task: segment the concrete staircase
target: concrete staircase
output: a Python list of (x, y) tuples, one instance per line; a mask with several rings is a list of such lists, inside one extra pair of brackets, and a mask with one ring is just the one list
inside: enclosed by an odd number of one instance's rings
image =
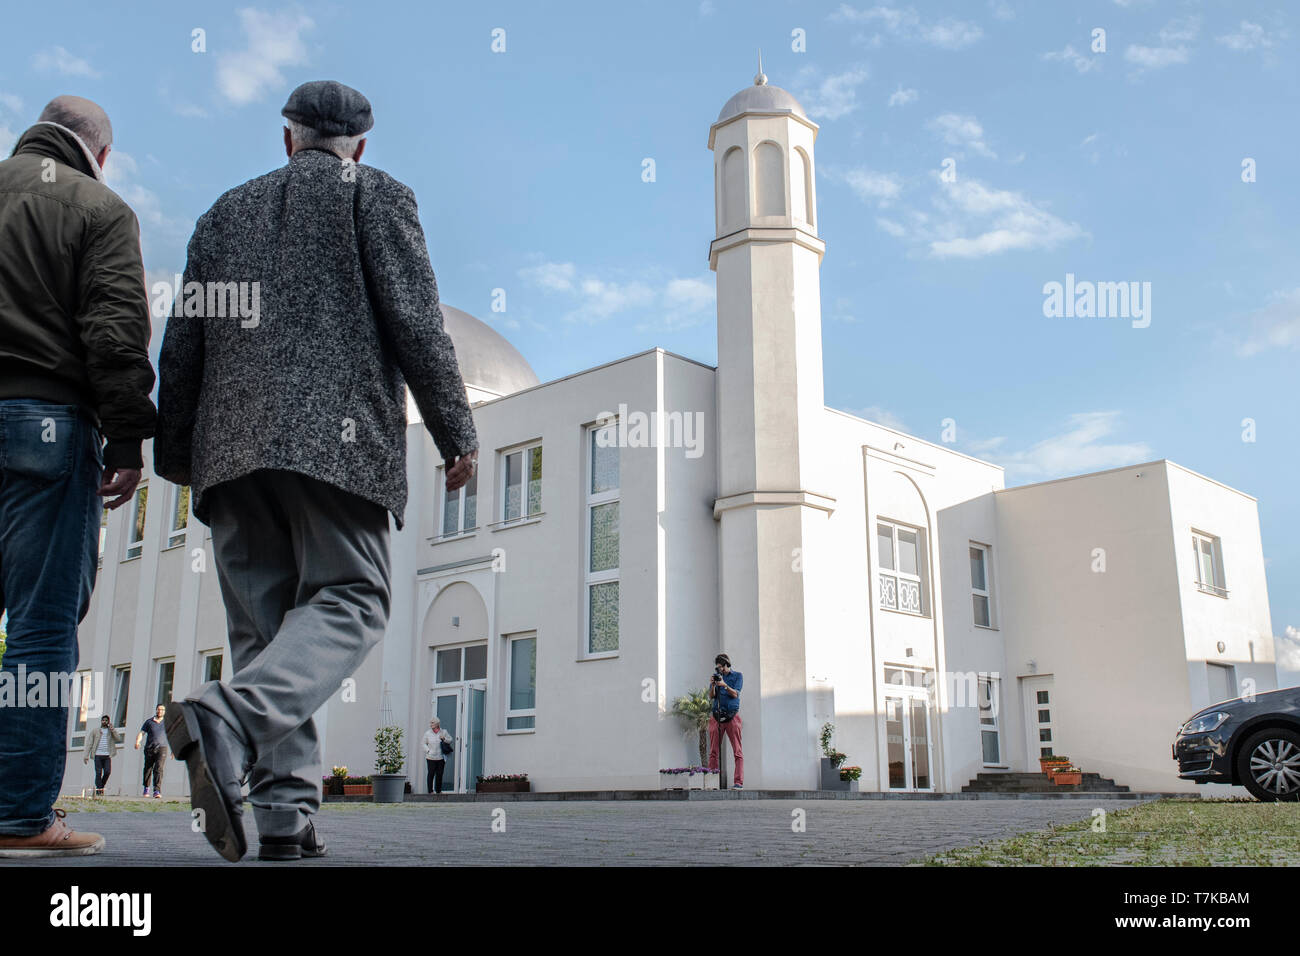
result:
[(980, 772), (973, 781), (962, 787), (962, 793), (1065, 793), (1072, 792), (1129, 793), (1129, 787), (1116, 784), (1112, 779), (1102, 777), (1096, 773), (1084, 773), (1080, 785), (1056, 785), (1043, 773)]

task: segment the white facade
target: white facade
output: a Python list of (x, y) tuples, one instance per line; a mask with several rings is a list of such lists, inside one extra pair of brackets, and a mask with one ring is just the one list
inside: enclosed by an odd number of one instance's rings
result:
[[(814, 148), (817, 130), (788, 93), (758, 82), (728, 102), (709, 134), (715, 161), (716, 233), (708, 254), (718, 279), (718, 367), (654, 349), (543, 384), (500, 336), (460, 311), (446, 309), (478, 426), (481, 462), (473, 500), (444, 501), (440, 455), (418, 421), (408, 428), (410, 499), (405, 530), (393, 536), (393, 613), (385, 640), (319, 714), (325, 764), (372, 772), (374, 729), (388, 720), (405, 727), (412, 785), (425, 789), (420, 736), (435, 712), (458, 741), (445, 786), (473, 790), (476, 774), (528, 772), (535, 790), (656, 789), (661, 768), (698, 763), (694, 737), (665, 712), (675, 697), (706, 685), (715, 653), (725, 650), (745, 677), (742, 705), (747, 788), (810, 789), (818, 783), (818, 729), (829, 719), (865, 790), (959, 790), (979, 772), (1035, 770), (1045, 748), (1137, 790), (1183, 790), (1168, 749), (1180, 721), (1214, 699), (1277, 686), (1255, 500), (1165, 460), (1007, 490), (1000, 467), (823, 406)], [(116, 711), (114, 669), (131, 668), (123, 725), (131, 739), (155, 703), (170, 663), (174, 699), (216, 672), (207, 656), (225, 651), (224, 617), (206, 529), (195, 521), (173, 534), (175, 489), (153, 475), (138, 543), (131, 506), (109, 517), (102, 570), (81, 636), (82, 668), (107, 675), (105, 701), (73, 716), (65, 792), (87, 787), (78, 717)], [(109, 790), (136, 786), (142, 758), (133, 750), (118, 758)], [(173, 767), (164, 789), (182, 792), (184, 771)], [(606, 449), (596, 433), (627, 439)]]

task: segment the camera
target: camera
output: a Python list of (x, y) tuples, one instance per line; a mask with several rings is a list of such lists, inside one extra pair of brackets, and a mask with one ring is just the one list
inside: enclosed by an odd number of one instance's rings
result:
[(718, 683), (722, 682), (722, 676), (719, 670), (715, 670), (715, 672), (711, 679), (713, 683)]

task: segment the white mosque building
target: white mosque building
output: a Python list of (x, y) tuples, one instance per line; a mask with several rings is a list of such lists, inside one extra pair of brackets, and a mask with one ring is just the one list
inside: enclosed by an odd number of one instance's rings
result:
[[(418, 420), (408, 428), (410, 492), (406, 528), (393, 536), (393, 611), (386, 639), (319, 713), (324, 763), (371, 773), (375, 728), (393, 722), (406, 729), (409, 777), (418, 793), (425, 788), (421, 734), (434, 713), (456, 737), (446, 788), (472, 791), (479, 773), (527, 773), (536, 791), (658, 788), (661, 769), (699, 763), (693, 734), (668, 712), (675, 697), (706, 686), (715, 654), (725, 650), (745, 677), (742, 705), (747, 789), (813, 789), (819, 784), (819, 728), (829, 720), (863, 790), (956, 792), (980, 773), (1037, 771), (1039, 756), (1055, 753), (1136, 790), (1195, 789), (1177, 778), (1169, 747), (1180, 722), (1207, 703), (1277, 686), (1257, 508), (1254, 498), (1165, 460), (1007, 489), (999, 466), (824, 406), (814, 141), (818, 131), (793, 96), (760, 77), (726, 103), (708, 134), (714, 161), (716, 231), (708, 255), (717, 277), (717, 367), (655, 348), (542, 384), (519, 352), (480, 320), (443, 305), (479, 430), (481, 466), (475, 483), (447, 496), (439, 453)], [(80, 747), (102, 706), (131, 739), (155, 705), (230, 673), (225, 620), (206, 527), (188, 519), (188, 493), (149, 473), (133, 505), (107, 516), (98, 586), (80, 633), (82, 673), (105, 675), (103, 698), (71, 713), (66, 793), (91, 785)], [(138, 786), (142, 756), (128, 748), (116, 762), (110, 791)], [(185, 772), (171, 765), (165, 790), (183, 793)]]

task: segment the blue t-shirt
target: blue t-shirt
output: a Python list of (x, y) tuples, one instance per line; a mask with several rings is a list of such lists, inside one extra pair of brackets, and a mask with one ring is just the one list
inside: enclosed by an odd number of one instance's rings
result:
[(167, 740), (165, 730), (165, 721), (155, 721), (152, 717), (147, 719), (140, 731), (146, 735), (146, 739), (144, 743), (145, 749), (151, 749), (155, 747), (167, 747)]
[[(719, 687), (715, 692), (713, 711), (734, 714), (738, 713), (740, 705), (739, 695), (734, 697)], [(738, 671), (734, 669), (723, 676), (723, 682), (738, 693), (742, 690), (743, 682), (743, 675)]]

